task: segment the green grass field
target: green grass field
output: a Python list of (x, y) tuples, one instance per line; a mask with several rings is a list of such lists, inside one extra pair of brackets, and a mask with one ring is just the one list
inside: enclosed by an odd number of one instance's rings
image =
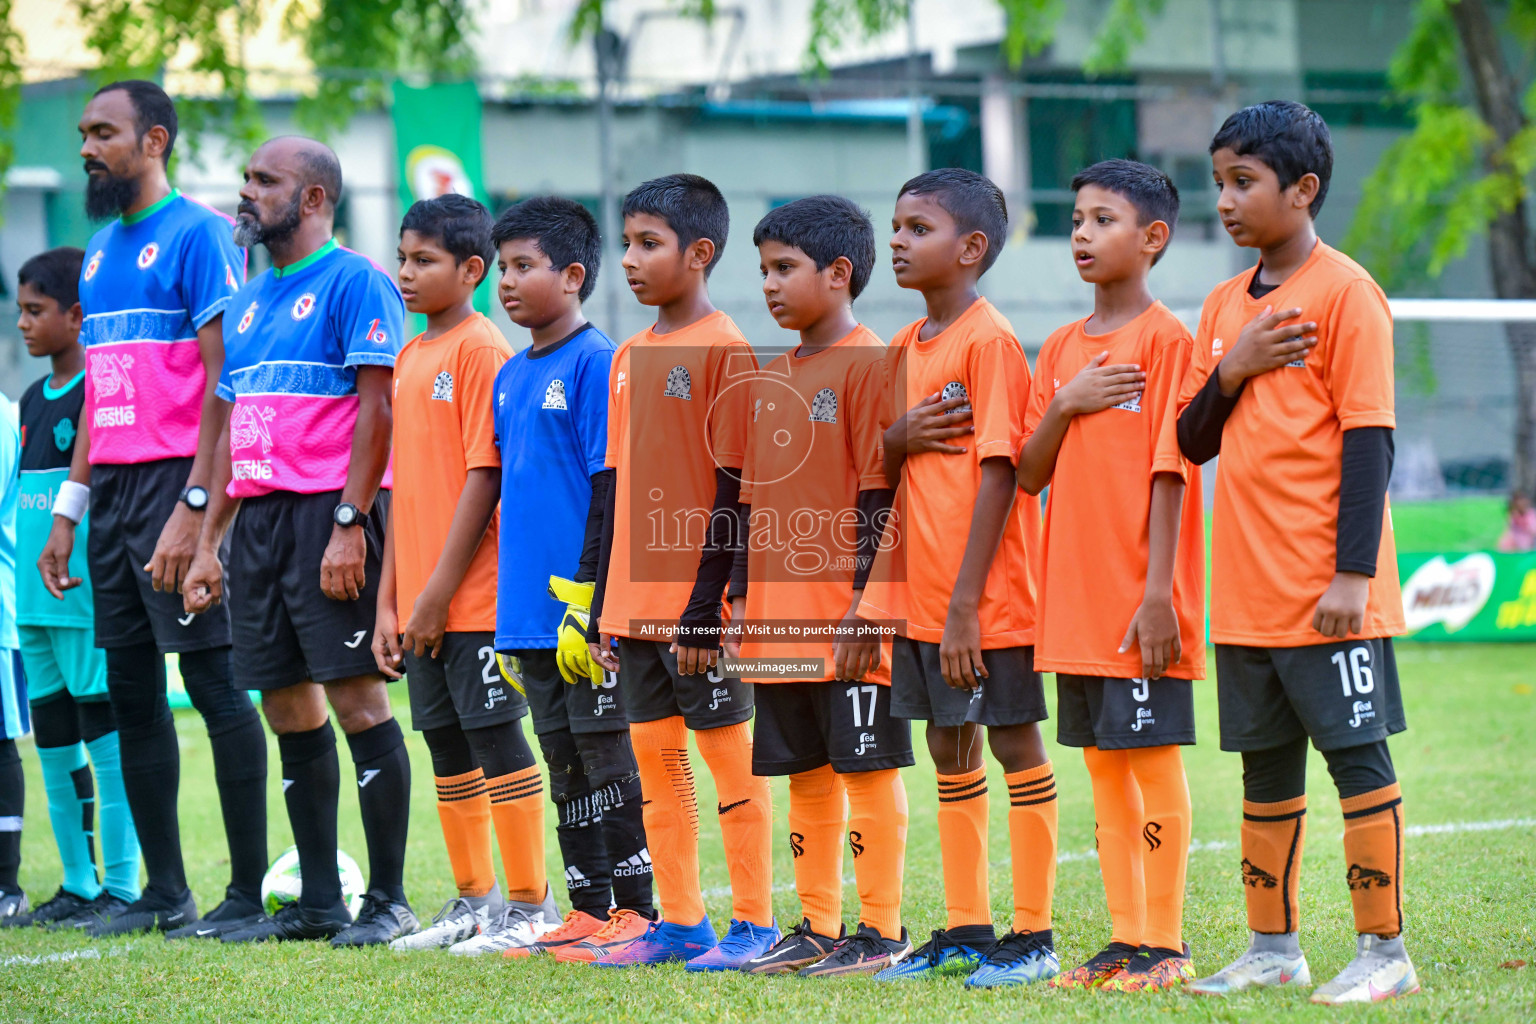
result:
[[(15, 1021), (436, 1021), (799, 1021), (1194, 1020), (1251, 1021), (1290, 1015), (1293, 1020), (1531, 1021), (1536, 1018), (1536, 967), (1504, 968), (1507, 961), (1536, 961), (1536, 814), (1530, 810), (1530, 764), (1536, 745), (1535, 651), (1528, 646), (1401, 645), (1399, 651), (1411, 729), (1392, 744), (1407, 798), (1409, 942), (1425, 992), (1395, 1005), (1344, 1011), (1311, 1006), (1298, 990), (1211, 1001), (1178, 994), (1131, 996), (1032, 989), (971, 994), (953, 980), (885, 987), (860, 978), (835, 981), (686, 975), (679, 967), (618, 972), (544, 962), (465, 961), (439, 953), (339, 952), (311, 944), (236, 949), (142, 937), (96, 944), (72, 935), (0, 930), (0, 1019)], [(1214, 687), (1198, 689), (1202, 743), (1186, 752), (1195, 815), (1185, 928), (1200, 970), (1216, 969), (1240, 952), (1246, 940), (1238, 872), (1240, 760), (1217, 749)], [(1076, 751), (1055, 747), (1061, 817), (1055, 936), (1064, 963), (1090, 955), (1107, 936), (1108, 923), (1093, 847), (1088, 778)], [(1353, 937), (1343, 873), (1340, 811), (1320, 758), (1314, 757), (1309, 785), (1314, 797), (1304, 873), (1304, 941), (1317, 981), (1330, 977), (1353, 953)], [(217, 902), (227, 870), (206, 737), (195, 714), (182, 712), (182, 828), (190, 880), (205, 909)], [(922, 760), (908, 773), (911, 813), (904, 920), (920, 940), (943, 916), (932, 773)], [(434, 806), (426, 749), (411, 735), (415, 779), (407, 888), (419, 915), (427, 918), (453, 891)], [(30, 789), (22, 882), (34, 898), (47, 898), (60, 878), (30, 742), (22, 745)], [(729, 919), (728, 881), (713, 815), (705, 814), (702, 841), (708, 909), (719, 928)], [(1006, 925), (1009, 914), (1006, 806), (995, 778), (991, 840), (995, 918)], [(798, 919), (779, 783), (775, 907), (782, 923)], [(274, 744), (270, 792), (271, 856), (291, 842), (278, 788)], [(354, 801), (343, 796), (342, 845), (363, 863), (365, 850)], [(560, 875), (551, 813), (547, 845), (551, 878)], [(856, 896), (849, 886), (845, 918), (856, 920)], [(701, 769), (701, 805), (714, 801)]]

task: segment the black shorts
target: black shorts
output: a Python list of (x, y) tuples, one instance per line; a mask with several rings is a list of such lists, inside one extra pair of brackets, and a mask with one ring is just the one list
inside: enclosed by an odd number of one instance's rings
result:
[(580, 679), (574, 684), (568, 684), (560, 673), (553, 649), (523, 649), (509, 652), (517, 660), (520, 674), (532, 710), (535, 734), (542, 734), (563, 730), (576, 734), (621, 731), (628, 729), (624, 700), (618, 682), (618, 673), (605, 671), (599, 680)]
[(1093, 747), (1106, 750), (1194, 744), (1196, 740), (1192, 681), (1165, 677), (1153, 680), (1058, 674), (1057, 742), (1064, 746)]
[(1041, 676), (1034, 668), (1033, 646), (984, 650), (981, 657), (990, 676), (974, 691), (952, 688), (942, 679), (939, 644), (898, 637), (893, 640), (892, 661), (891, 713), (898, 718), (924, 720), (940, 726), (958, 726), (969, 723), (991, 726), (1009, 726), (1043, 721), (1049, 718)]
[(619, 680), (628, 722), (645, 722), (681, 715), (687, 728), (695, 731), (728, 726), (747, 721), (753, 714), (753, 686), (737, 677), (725, 676), (718, 664), (706, 674), (679, 675), (675, 655), (669, 652), (669, 642), (620, 638), (618, 642)]
[(182, 595), (171, 591), (155, 592), (144, 566), (150, 562), (163, 528), (177, 505), (193, 461), (189, 458), (174, 458), (136, 464), (102, 464), (92, 466), (87, 557), (94, 602), (95, 647), (114, 648), (154, 642), (162, 653), (188, 652), (227, 646), (231, 643), (230, 610), (222, 603), (197, 616), (185, 614)]
[(1231, 751), (1266, 750), (1307, 736), (1318, 750), (1342, 749), (1376, 742), (1406, 729), (1393, 643), (1390, 638), (1350, 640), (1291, 648), (1267, 648), (1216, 644), (1221, 749)]
[(755, 688), (755, 711), (752, 773), (762, 776), (794, 775), (830, 764), (835, 772), (844, 774), (900, 768), (914, 764), (909, 720), (891, 715), (889, 687), (872, 683), (825, 681), (758, 684)]
[(458, 725), (465, 729), (491, 727), (521, 718), (528, 713), (528, 700), (500, 672), (494, 650), (494, 632), (446, 632), (436, 658), (428, 655), (419, 658), (409, 651), (403, 652), (413, 728), (423, 730)]
[(230, 533), (227, 598), (232, 613), (234, 682), (242, 689), (277, 690), (306, 681), (323, 682), (380, 674), (371, 651), (389, 492), (381, 490), (362, 528), (366, 540), (365, 584), (358, 600), (333, 600), (320, 589), (320, 569), (333, 527), (332, 513), (340, 500), (340, 491), (311, 494), (277, 492), (243, 500)]

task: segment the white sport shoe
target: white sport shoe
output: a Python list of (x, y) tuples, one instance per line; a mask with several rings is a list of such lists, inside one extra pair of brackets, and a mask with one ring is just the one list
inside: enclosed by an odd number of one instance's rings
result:
[(1335, 978), (1313, 991), (1311, 1002), (1320, 1004), (1373, 1003), (1416, 993), (1420, 990), (1415, 970), (1404, 949), (1401, 935), (1390, 940), (1366, 934), (1358, 936), (1356, 957)]
[(1234, 962), (1212, 975), (1189, 984), (1186, 991), (1204, 995), (1231, 995), (1251, 988), (1270, 987), (1291, 984), (1307, 987), (1311, 982), (1309, 966), (1304, 955), (1291, 956), (1285, 953), (1269, 951), (1256, 951), (1251, 948)]
[(430, 926), (415, 933), (403, 936), (390, 942), (390, 949), (397, 951), (408, 951), (445, 948), (474, 937), (491, 924), (492, 913), (488, 906), (475, 907), (462, 897), (456, 897), (446, 903), (433, 918)]
[(545, 935), (559, 927), (562, 921), (553, 899), (552, 890), (547, 888), (544, 902), (538, 905), (508, 900), (497, 917), (481, 929), (479, 934), (450, 946), (449, 951), (457, 955), (472, 956), (505, 952), (510, 949), (531, 946)]

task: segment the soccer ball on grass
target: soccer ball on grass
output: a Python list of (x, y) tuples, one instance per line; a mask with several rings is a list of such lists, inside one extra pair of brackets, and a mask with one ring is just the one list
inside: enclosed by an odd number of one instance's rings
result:
[[(275, 915), (283, 906), (298, 901), (303, 888), (297, 849), (291, 845), (271, 864), (262, 881), (261, 892), (262, 906), (268, 915)], [(342, 896), (350, 914), (355, 918), (360, 910), (365, 889), (365, 880), (356, 862), (347, 853), (337, 850), (337, 869), (340, 877)]]

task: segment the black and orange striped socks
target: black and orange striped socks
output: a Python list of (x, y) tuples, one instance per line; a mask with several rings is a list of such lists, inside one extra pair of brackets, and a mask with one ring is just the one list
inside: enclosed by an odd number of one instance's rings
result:
[(1009, 824), (1014, 901), (1013, 932), (1049, 932), (1052, 927), (1052, 908), (1056, 870), (1058, 807), (1053, 766), (1047, 761), (1040, 765), (1003, 776), (1010, 792)]
[(959, 775), (937, 774), (938, 802), (937, 820), (943, 869), (947, 914), (947, 929), (981, 926), (992, 929), (988, 882), (988, 824), (989, 802), (985, 766)]
[(460, 895), (466, 897), (485, 896), (496, 885), (491, 853), (491, 808), (483, 772), (477, 767), (470, 772), (448, 777), (435, 777), (439, 814), (451, 869)]
[(1395, 782), (1387, 786), (1341, 800), (1344, 820), (1344, 848), (1347, 865), (1347, 877), (1357, 933), (1391, 938), (1402, 932), (1403, 809), (1400, 785)]
[(508, 900), (538, 905), (545, 899), (547, 886), (545, 864), (544, 785), (539, 766), (535, 764), (486, 781), (490, 815), (494, 823), (505, 876), (505, 895)]

